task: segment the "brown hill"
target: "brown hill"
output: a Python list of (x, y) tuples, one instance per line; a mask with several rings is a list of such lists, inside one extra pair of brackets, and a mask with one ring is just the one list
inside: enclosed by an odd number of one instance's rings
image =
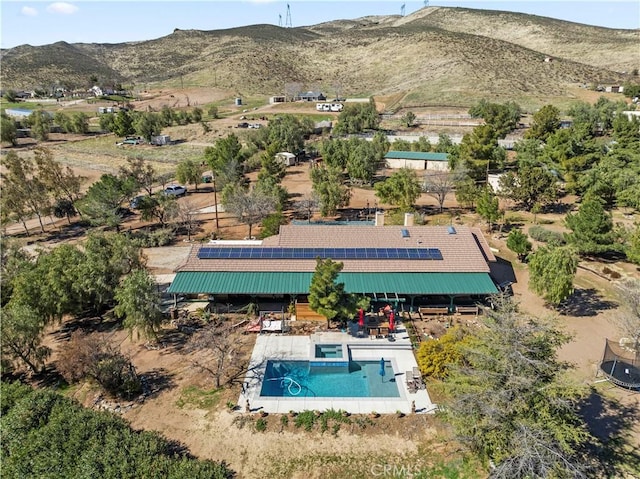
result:
[[(527, 104), (569, 97), (577, 85), (621, 83), (635, 79), (626, 73), (640, 66), (638, 55), (638, 30), (616, 30), (582, 25), (533, 15), (455, 8), (427, 7), (406, 16), (384, 16), (329, 22), (313, 26), (287, 29), (269, 25), (259, 25), (216, 31), (178, 30), (166, 37), (142, 42), (118, 44), (58, 44), (41, 47), (22, 46), (2, 52), (4, 88), (48, 85), (56, 81), (68, 85), (84, 85), (93, 73), (104, 82), (124, 81), (140, 86), (214, 86), (246, 95), (270, 95), (283, 93), (286, 83), (297, 83), (306, 89), (320, 89), (331, 95), (338, 91), (343, 95), (396, 95), (403, 106), (428, 105), (468, 105), (481, 96), (498, 102), (513, 99)], [(548, 55), (555, 59), (550, 63), (543, 61)]]

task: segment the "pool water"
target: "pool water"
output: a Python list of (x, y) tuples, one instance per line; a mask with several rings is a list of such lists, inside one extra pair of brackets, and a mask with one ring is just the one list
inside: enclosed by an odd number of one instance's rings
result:
[(317, 344), (315, 347), (315, 358), (343, 358), (343, 354), (342, 345), (330, 345), (322, 344), (324, 345)]
[(391, 363), (385, 360), (384, 377), (380, 373), (380, 361), (352, 361), (341, 363), (321, 363), (305, 361), (290, 361), (268, 360), (261, 390), (261, 396), (268, 397), (383, 397), (388, 398), (400, 396)]

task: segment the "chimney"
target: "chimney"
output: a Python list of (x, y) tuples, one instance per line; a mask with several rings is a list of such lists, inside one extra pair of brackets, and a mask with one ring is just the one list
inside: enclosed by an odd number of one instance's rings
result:
[(384, 226), (384, 212), (378, 212), (378, 210), (375, 214), (375, 226)]
[(412, 213), (405, 213), (404, 216), (404, 226), (413, 226), (414, 224), (414, 214)]

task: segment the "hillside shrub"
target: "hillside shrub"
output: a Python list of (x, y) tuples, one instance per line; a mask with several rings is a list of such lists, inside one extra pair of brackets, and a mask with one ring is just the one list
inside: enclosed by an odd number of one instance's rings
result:
[(142, 248), (166, 246), (172, 243), (176, 237), (172, 229), (164, 228), (151, 231), (142, 231), (132, 232), (130, 236), (134, 245)]
[(564, 245), (565, 241), (564, 237), (562, 233), (546, 229), (540, 226), (531, 226), (528, 232), (531, 238), (537, 241), (549, 244), (560, 245)]

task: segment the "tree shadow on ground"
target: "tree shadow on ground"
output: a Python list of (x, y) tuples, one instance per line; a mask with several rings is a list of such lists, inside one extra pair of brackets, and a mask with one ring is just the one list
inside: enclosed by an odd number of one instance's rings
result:
[(561, 303), (559, 310), (562, 314), (578, 317), (595, 316), (604, 310), (615, 309), (618, 305), (611, 301), (605, 300), (595, 288), (576, 288), (574, 292), (571, 296)]
[(79, 317), (63, 322), (58, 330), (52, 333), (52, 336), (58, 341), (65, 341), (69, 340), (73, 332), (79, 330), (87, 334), (98, 332), (102, 333), (107, 332), (112, 332), (120, 328), (120, 321), (103, 317), (104, 316), (90, 316), (86, 317)]
[(175, 383), (173, 379), (174, 375), (169, 373), (165, 368), (156, 368), (139, 375), (143, 386), (143, 392), (146, 398), (153, 398), (163, 391), (175, 387)]
[(598, 470), (597, 477), (627, 477), (625, 472), (640, 470), (640, 452), (634, 444), (633, 437), (633, 429), (640, 425), (640, 409), (637, 404), (621, 404), (618, 400), (604, 396), (592, 388), (590, 394), (579, 406), (579, 413), (585, 421), (589, 431), (598, 441), (587, 445), (585, 453), (596, 459)]

